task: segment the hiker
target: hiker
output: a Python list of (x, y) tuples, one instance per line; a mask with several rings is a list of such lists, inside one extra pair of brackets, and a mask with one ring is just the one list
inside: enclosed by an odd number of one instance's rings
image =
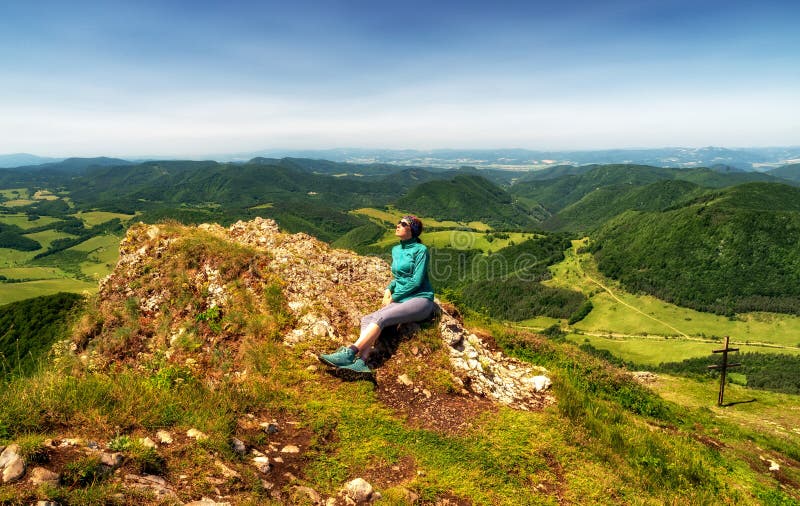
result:
[(435, 307), (433, 290), (428, 277), (429, 253), (427, 247), (420, 241), (419, 236), (423, 229), (422, 223), (416, 216), (406, 215), (398, 222), (395, 229), (395, 234), (400, 240), (400, 244), (393, 246), (391, 271), (394, 278), (384, 292), (382, 308), (361, 318), (360, 338), (351, 346), (343, 346), (333, 353), (320, 355), (319, 359), (325, 364), (356, 373), (372, 374), (371, 370), (366, 363), (376, 341), (384, 327), (404, 323), (424, 320), (431, 315)]

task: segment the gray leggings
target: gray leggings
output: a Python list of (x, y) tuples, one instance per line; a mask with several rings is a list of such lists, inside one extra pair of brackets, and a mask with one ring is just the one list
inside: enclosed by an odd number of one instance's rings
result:
[(420, 297), (414, 297), (401, 303), (393, 302), (386, 306), (372, 313), (365, 316), (361, 319), (361, 328), (364, 329), (371, 323), (375, 323), (382, 329), (388, 326), (395, 325), (402, 323), (421, 321), (429, 317), (432, 313), (435, 306), (434, 302), (426, 298)]

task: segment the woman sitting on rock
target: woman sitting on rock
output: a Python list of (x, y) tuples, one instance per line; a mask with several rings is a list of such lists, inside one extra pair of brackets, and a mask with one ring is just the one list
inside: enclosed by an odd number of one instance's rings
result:
[(384, 292), (383, 308), (361, 318), (360, 337), (353, 345), (340, 347), (335, 353), (319, 355), (319, 359), (325, 364), (349, 371), (368, 374), (372, 372), (366, 364), (374, 344), (384, 327), (423, 320), (431, 315), (435, 306), (433, 301), (434, 295), (428, 276), (429, 254), (427, 247), (420, 242), (419, 237), (423, 229), (422, 222), (415, 216), (409, 215), (402, 218), (396, 226), (395, 233), (401, 243), (393, 247), (391, 271), (394, 278)]

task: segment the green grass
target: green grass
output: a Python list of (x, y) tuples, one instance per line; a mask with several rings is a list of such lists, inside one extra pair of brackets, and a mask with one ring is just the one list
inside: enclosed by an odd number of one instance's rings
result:
[(135, 215), (100, 211), (90, 211), (86, 212), (80, 212), (73, 215), (84, 222), (89, 228), (109, 221), (113, 219), (118, 219), (123, 222), (131, 220)]
[(60, 219), (48, 216), (41, 216), (36, 220), (30, 221), (27, 214), (0, 214), (0, 223), (18, 226), (23, 229), (28, 229), (50, 225), (61, 221)]
[(38, 253), (45, 250), (29, 251), (20, 251), (8, 248), (0, 248), (0, 268), (9, 267), (15, 267), (24, 265), (34, 257)]
[(87, 261), (81, 262), (80, 267), (81, 271), (84, 275), (94, 279), (99, 279), (109, 274), (119, 258), (119, 246), (120, 238), (113, 235), (94, 236), (93, 237), (69, 249), (80, 252), (88, 253)]
[(725, 388), (725, 403), (738, 403), (733, 405), (721, 407), (716, 405), (719, 388), (718, 380), (701, 381), (680, 377), (660, 374), (658, 380), (650, 386), (664, 398), (687, 408), (709, 410), (715, 417), (786, 441), (787, 444), (800, 448), (800, 396), (749, 389), (739, 385), (727, 384)]
[(14, 200), (9, 200), (1, 203), (0, 205), (11, 208), (15, 207), (19, 207), (26, 206), (32, 204), (36, 202), (35, 200), (27, 199), (12, 199)]
[[(392, 208), (387, 210), (371, 208), (361, 208), (349, 212), (356, 214), (360, 214), (380, 221), (387, 224), (393, 224), (398, 222), (401, 218), (409, 213)], [(476, 221), (469, 222), (441, 221), (430, 218), (419, 216), (425, 226), (432, 228), (451, 228), (466, 227), (480, 231), (487, 231), (492, 230), (490, 226), (484, 223)]]
[[(517, 244), (535, 236), (535, 234), (527, 233), (507, 233), (509, 239), (501, 239), (497, 238), (491, 241), (487, 240), (487, 233), (481, 232), (455, 230), (439, 231), (423, 232), (421, 238), (426, 245), (439, 248), (476, 249), (486, 253), (500, 250), (510, 245), (512, 241)], [(389, 231), (375, 244), (380, 247), (388, 247), (399, 242), (393, 231)]]
[(59, 279), (52, 279), (40, 280), (18, 283), (0, 283), (0, 305), (39, 296), (55, 294), (61, 292), (84, 293), (82, 292), (96, 293), (98, 289), (97, 282), (89, 282), (68, 278), (63, 278)]
[[(626, 361), (647, 366), (656, 366), (661, 363), (678, 362), (688, 358), (703, 357), (710, 355), (713, 350), (722, 348), (722, 344), (718, 342), (702, 342), (683, 339), (643, 338), (637, 337), (612, 338), (580, 334), (568, 334), (567, 339), (577, 344), (581, 344), (588, 340), (590, 344), (596, 348), (606, 350)], [(760, 346), (754, 346), (731, 342), (731, 344), (739, 349), (741, 353), (750, 352), (763, 352), (777, 351), (796, 355), (800, 354), (800, 348), (777, 349)]]
[(68, 276), (65, 272), (55, 267), (20, 267), (16, 268), (0, 268), (0, 275), (4, 276), (9, 279), (15, 279), (35, 280), (46, 279), (63, 278)]
[(52, 242), (58, 239), (69, 238), (75, 237), (76, 236), (55, 230), (45, 230), (43, 231), (29, 234), (25, 234), (25, 236), (35, 240), (42, 245), (42, 248), (34, 253), (42, 252), (48, 248)]
[(10, 188), (8, 189), (0, 189), (0, 194), (3, 198), (8, 199), (17, 199), (19, 198), (26, 199), (30, 197), (30, 193), (28, 188)]
[[(576, 248), (582, 245), (584, 241), (573, 241), (573, 248), (566, 252), (564, 261), (550, 268), (554, 278), (544, 284), (579, 289), (591, 298), (594, 308), (585, 319), (575, 324), (573, 328), (586, 333), (643, 336), (647, 335), (704, 338), (729, 336), (734, 343), (768, 343), (796, 348), (800, 345), (800, 316), (761, 312), (741, 314), (731, 318), (680, 307), (646, 295), (633, 295), (620, 288), (618, 284), (600, 275), (590, 254), (576, 254)], [(600, 284), (608, 288), (611, 293), (603, 289)], [(761, 348), (765, 351), (777, 348)]]
[[(252, 413), (257, 420), (285, 419), (275, 443), (295, 429), (308, 435), (296, 481), (331, 497), (351, 478), (387, 475), (393, 465), (408, 466), (404, 478), (376, 484), (387, 504), (409, 504), (402, 499), (408, 489), (418, 496), (420, 503), (440, 503), (444, 498), (476, 504), (758, 504), (758, 494), (784, 495), (771, 475), (748, 466), (747, 456), (758, 451), (795, 458), (799, 453), (796, 440), (783, 438), (759, 425), (755, 408), (742, 419), (720, 417), (699, 401), (707, 392), (703, 383), (687, 383), (680, 397), (665, 400), (616, 369), (566, 343), (553, 342), (487, 323), (497, 345), (520, 359), (547, 367), (554, 382), (555, 404), (534, 413), (499, 407), (490, 409), (457, 432), (422, 428), (414, 419), (392, 409), (380, 389), (370, 382), (345, 382), (326, 373), (318, 364), (314, 353), (332, 346), (328, 338), (310, 338), (288, 348), (279, 341), (289, 321), (278, 283), (260, 293), (241, 285), (241, 274), (270, 261), (246, 247), (233, 246), (209, 234), (193, 231), (172, 242), (170, 251), (144, 266), (132, 287), (137, 295), (164, 288), (171, 306), (154, 319), (140, 316), (137, 299), (122, 292), (90, 305), (71, 335), (80, 352), (60, 355), (58, 361), (26, 378), (12, 378), (0, 388), (0, 445), (21, 439), (34, 449), (43, 436), (55, 438), (67, 432), (105, 442), (115, 440), (130, 462), (168, 470), (168, 478), (186, 474), (187, 496), (199, 497), (206, 493), (204, 482), (216, 458), (241, 471), (244, 479), (225, 490), (232, 503), (267, 503), (260, 480), (246, 477), (251, 468), (231, 451), (229, 441), (236, 436), (252, 447), (264, 447), (273, 440), (261, 430), (246, 431), (240, 421)], [(424, 386), (433, 374), (444, 374), (449, 353), (425, 329), (410, 341), (401, 343), (389, 366), (378, 375), (379, 387), (396, 384), (394, 374), (406, 373)], [(218, 267), (235, 300), (214, 317), (220, 328), (213, 329), (198, 315), (210, 316), (203, 294), (190, 287), (186, 272), (207, 262)], [(178, 434), (194, 427), (209, 435), (207, 442), (165, 446), (144, 456), (120, 437), (134, 441), (163, 427)], [(111, 502), (114, 491), (75, 478), (73, 487), (60, 487), (61, 504), (81, 503), (76, 494), (94, 495), (93, 503)], [(800, 426), (800, 414), (791, 396), (771, 396), (764, 401), (769, 417), (785, 408), (778, 422), (788, 430)], [(427, 372), (410, 359), (412, 345), (427, 348), (430, 341), (439, 345), (424, 356)], [(93, 462), (79, 461), (67, 469), (77, 477), (92, 475)], [(469, 410), (482, 406), (470, 396), (447, 398)], [(169, 345), (176, 326), (187, 328), (186, 342)], [(27, 503), (5, 488), (0, 489), (0, 501)], [(711, 434), (724, 444), (712, 449), (702, 441)], [(787, 464), (786, 477), (796, 481), (798, 470)], [(164, 233), (172, 233), (177, 226), (164, 226)]]

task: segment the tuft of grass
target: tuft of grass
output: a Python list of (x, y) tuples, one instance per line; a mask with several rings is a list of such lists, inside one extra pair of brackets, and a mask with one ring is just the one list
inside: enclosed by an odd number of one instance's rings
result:
[(45, 436), (33, 433), (24, 435), (16, 439), (15, 443), (19, 446), (19, 454), (23, 459), (27, 465), (45, 462), (47, 459), (47, 453), (45, 445)]
[(61, 474), (61, 481), (65, 486), (72, 487), (87, 487), (95, 485), (106, 478), (108, 473), (103, 467), (98, 456), (86, 456), (66, 464)]

